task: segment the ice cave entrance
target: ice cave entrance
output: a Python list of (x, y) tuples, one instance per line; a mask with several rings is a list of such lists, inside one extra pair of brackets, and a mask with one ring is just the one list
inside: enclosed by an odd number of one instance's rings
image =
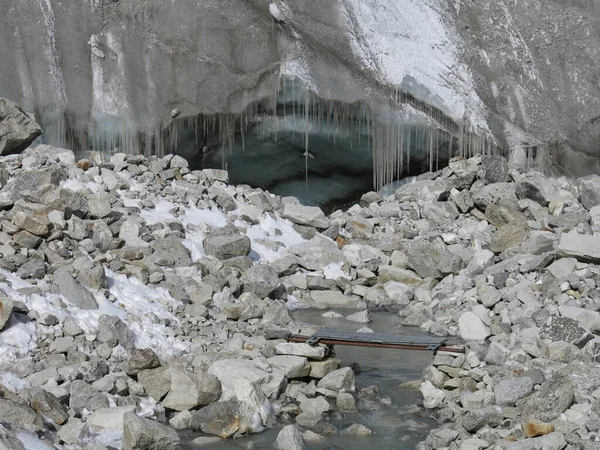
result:
[(398, 180), (409, 180), (417, 175), (446, 166), (450, 155), (458, 154), (457, 138), (424, 122), (402, 120), (392, 124), (375, 125), (369, 108), (360, 102), (351, 105), (325, 101), (313, 95), (308, 97), (306, 91), (287, 87), (277, 95), (275, 108), (258, 106), (244, 117), (233, 119), (228, 141), (223, 143), (222, 124), (206, 122), (198, 128), (197, 123), (179, 129), (175, 152), (189, 160), (191, 169), (227, 168), (231, 183), (259, 187), (281, 196), (295, 196), (305, 205), (320, 206), (326, 213), (352, 205), (366, 192), (380, 189), (385, 185), (398, 186)]

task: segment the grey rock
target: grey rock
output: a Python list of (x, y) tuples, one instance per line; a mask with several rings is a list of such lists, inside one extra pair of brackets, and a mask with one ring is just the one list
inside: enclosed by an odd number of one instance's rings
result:
[(69, 406), (76, 414), (80, 414), (85, 409), (92, 412), (98, 409), (109, 407), (109, 402), (107, 397), (82, 380), (74, 380), (70, 386), (70, 395)]
[(279, 278), (276, 270), (268, 264), (255, 264), (247, 270), (242, 279), (244, 292), (251, 292), (257, 295), (258, 297), (263, 298), (267, 296), (277, 287)]
[(510, 183), (493, 183), (485, 186), (472, 192), (473, 200), (476, 206), (483, 208), (487, 207), (489, 205), (505, 205), (509, 206), (517, 204), (518, 199), (515, 193), (515, 185)]
[(138, 374), (142, 370), (153, 369), (160, 366), (160, 362), (157, 355), (153, 350), (148, 348), (144, 349), (139, 349), (137, 348), (132, 351), (130, 356), (126, 363), (125, 370), (128, 375), (133, 376)]
[(268, 359), (269, 364), (273, 367), (281, 371), (289, 379), (307, 377), (311, 371), (311, 366), (306, 357), (295, 356), (291, 355), (278, 355)]
[(486, 426), (496, 427), (502, 422), (503, 416), (499, 409), (495, 407), (487, 407), (467, 412), (462, 419), (462, 426), (468, 431), (472, 433)]
[(175, 267), (186, 267), (192, 264), (189, 251), (182, 243), (180, 239), (174, 235), (171, 235), (165, 238), (156, 240), (151, 244), (154, 252), (150, 257), (151, 261), (160, 266)]
[(104, 267), (99, 264), (94, 264), (90, 262), (77, 270), (77, 281), (84, 285), (86, 287), (96, 292), (107, 287), (107, 279)]
[(221, 394), (221, 384), (218, 378), (213, 375), (205, 373), (192, 372), (172, 367), (170, 371), (170, 388), (169, 392), (162, 402), (163, 407), (178, 411), (182, 411), (191, 409), (209, 404), (217, 400)]
[(577, 261), (575, 258), (562, 258), (557, 260), (547, 267), (547, 271), (551, 273), (555, 278), (560, 279), (565, 278), (573, 272), (575, 268)]
[(600, 205), (600, 176), (595, 174), (578, 179), (578, 188), (581, 202), (584, 207), (589, 210), (595, 206)]
[(137, 375), (138, 382), (144, 387), (145, 392), (159, 402), (168, 392), (170, 388), (170, 368), (166, 366), (157, 368), (139, 371)]
[(36, 258), (32, 258), (21, 266), (17, 271), (17, 276), (23, 279), (33, 278), (37, 279), (41, 279), (45, 276), (46, 272), (46, 267), (45, 263), (40, 259)]
[(368, 310), (364, 310), (352, 314), (347, 316), (346, 315), (346, 320), (359, 323), (370, 323), (372, 320)]
[(208, 233), (203, 242), (204, 248), (207, 254), (222, 260), (228, 259), (240, 256), (246, 256), (250, 253), (251, 247), (251, 242), (248, 237), (239, 233), (234, 227), (226, 226), (226, 227), (214, 229)]
[(42, 134), (41, 127), (37, 124), (33, 115), (24, 111), (18, 104), (4, 98), (0, 98), (0, 155), (5, 155), (19, 153), (25, 149), (38, 137)]
[(533, 382), (531, 378), (527, 376), (502, 380), (494, 386), (494, 392), (497, 404), (501, 406), (513, 406), (517, 401), (531, 393), (533, 389)]
[(69, 418), (69, 416), (64, 406), (55, 395), (38, 387), (25, 389), (24, 394), (33, 410), (57, 424), (62, 425), (66, 423)]
[(596, 236), (580, 234), (575, 231), (569, 231), (571, 232), (561, 234), (557, 250), (558, 255), (575, 258), (580, 261), (587, 261), (596, 263), (600, 262), (600, 236)]
[(298, 204), (292, 204), (288, 203), (284, 206), (283, 217), (288, 219), (297, 224), (313, 226), (317, 228), (324, 229), (328, 228), (330, 224), (330, 220), (328, 219), (320, 208), (311, 206), (305, 206)]
[(139, 417), (134, 413), (126, 413), (123, 417), (123, 450), (180, 450), (180, 438), (176, 431), (155, 421)]
[(441, 278), (446, 275), (456, 273), (463, 268), (464, 264), (460, 258), (449, 251), (444, 243), (440, 238), (436, 238), (433, 242), (423, 239), (411, 241), (407, 250), (408, 259), (407, 263), (408, 267), (415, 271), (422, 278), (430, 277), (435, 278)]
[(562, 341), (580, 346), (581, 347), (590, 339), (592, 338), (591, 332), (577, 321), (567, 317), (551, 317), (548, 323), (543, 324), (540, 328), (539, 334), (539, 338), (553, 342)]
[(127, 325), (118, 317), (109, 315), (101, 315), (98, 320), (98, 331), (97, 338), (99, 342), (105, 343), (112, 347), (119, 345), (123, 346), (126, 350), (133, 350), (133, 334)]
[(550, 422), (560, 416), (564, 411), (570, 407), (574, 399), (574, 387), (573, 382), (570, 377), (556, 372), (553, 377), (544, 383), (538, 391), (531, 395), (524, 405), (522, 415), (523, 424), (530, 420), (538, 420), (544, 422)]
[(0, 295), (0, 331), (5, 327), (9, 320), (13, 310), (14, 302), (10, 299), (4, 295)]
[(42, 237), (46, 236), (49, 232), (49, 221), (41, 216), (35, 215), (27, 212), (21, 211), (16, 211), (13, 217), (13, 223), (20, 228), (29, 232), (34, 235)]
[(84, 287), (79, 284), (70, 274), (66, 269), (62, 268), (54, 272), (54, 284), (57, 288), (58, 292), (66, 298), (69, 302), (82, 309), (97, 309), (98, 305), (93, 295)]
[(238, 431), (240, 424), (240, 406), (238, 401), (234, 400), (230, 400), (211, 404), (201, 409), (194, 412), (192, 418), (190, 426), (191, 430), (201, 431), (207, 434), (226, 438), (232, 435)]
[(3, 422), (19, 427), (21, 427), (29, 431), (36, 432), (44, 429), (43, 418), (32, 409), (28, 407), (7, 399), (0, 399), (0, 416)]
[(340, 391), (351, 392), (355, 391), (355, 379), (353, 369), (346, 367), (331, 372), (321, 379), (318, 384), (318, 387), (331, 390), (338, 392)]
[(287, 425), (280, 431), (274, 444), (273, 443), (273, 447), (279, 450), (302, 450), (306, 449), (302, 435), (298, 429), (295, 425)]
[(529, 236), (530, 232), (529, 228), (526, 223), (514, 222), (505, 225), (501, 227), (493, 234), (490, 246), (490, 250), (496, 253), (500, 253), (510, 248), (516, 247), (520, 246)]
[(110, 194), (106, 192), (99, 192), (99, 193), (88, 195), (88, 204), (89, 212), (91, 217), (101, 219), (108, 216), (112, 210), (110, 199)]
[(539, 174), (532, 173), (527, 175), (516, 184), (515, 191), (516, 194), (519, 199), (529, 199), (538, 203), (542, 206), (547, 206), (556, 196), (556, 192), (550, 180)]
[(483, 174), (483, 178), (486, 184), (501, 183), (509, 181), (510, 178), (508, 174), (508, 162), (503, 156), (495, 155), (483, 155), (481, 161), (481, 166)]

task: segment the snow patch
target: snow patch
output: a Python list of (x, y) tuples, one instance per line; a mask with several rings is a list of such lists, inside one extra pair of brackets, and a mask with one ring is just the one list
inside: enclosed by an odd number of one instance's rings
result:
[(32, 385), (28, 381), (20, 378), (14, 374), (10, 372), (0, 372), (0, 384), (10, 391), (16, 393), (23, 389), (29, 388)]

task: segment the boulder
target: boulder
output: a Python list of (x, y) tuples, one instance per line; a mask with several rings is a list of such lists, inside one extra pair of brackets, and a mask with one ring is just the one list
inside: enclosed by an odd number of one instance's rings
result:
[(558, 417), (566, 410), (570, 407), (574, 399), (574, 385), (572, 380), (569, 376), (558, 373), (555, 373), (552, 378), (542, 384), (541, 388), (528, 398), (523, 407), (522, 418), (522, 422), (526, 423), (531, 420), (538, 420), (544, 422), (550, 422)]
[(298, 429), (295, 425), (287, 425), (280, 431), (274, 444), (273, 443), (273, 447), (279, 450), (302, 450), (306, 449), (302, 435)]
[(326, 353), (326, 348), (321, 346), (312, 346), (308, 344), (304, 343), (280, 343), (276, 345), (276, 350), (277, 354), (282, 355), (292, 355), (305, 357), (316, 360), (321, 360), (325, 357)]
[(128, 405), (126, 406), (107, 408), (102, 408), (97, 410), (85, 419), (91, 430), (96, 432), (104, 430), (123, 431), (125, 413), (135, 413), (137, 408), (133, 405)]
[(283, 372), (288, 379), (297, 378), (307, 377), (311, 371), (311, 366), (308, 362), (307, 358), (298, 356), (284, 355), (278, 355), (268, 359), (269, 364), (273, 367)]
[(439, 237), (432, 242), (426, 239), (422, 239), (411, 241), (408, 247), (407, 252), (408, 257), (407, 266), (414, 271), (422, 278), (430, 277), (439, 279), (449, 274), (455, 274), (462, 269), (464, 264), (461, 258), (449, 251), (444, 243)]
[(215, 256), (217, 259), (223, 260), (241, 256), (246, 256), (250, 253), (251, 247), (251, 240), (245, 235), (240, 234), (235, 227), (229, 226), (225, 227), (212, 230), (208, 233), (203, 242), (204, 248), (207, 255)]
[(592, 336), (589, 330), (577, 321), (568, 317), (551, 317), (547, 323), (543, 324), (540, 328), (538, 336), (541, 339), (553, 342), (562, 341), (580, 346), (583, 346)]
[(191, 419), (190, 428), (211, 435), (218, 436), (224, 439), (232, 435), (238, 431), (240, 427), (240, 418), (239, 413), (240, 405), (237, 400), (230, 400), (221, 402), (214, 403), (194, 412)]
[(182, 411), (209, 404), (217, 400), (221, 394), (221, 384), (218, 378), (213, 375), (205, 373), (192, 372), (182, 369), (171, 367), (170, 389), (167, 395), (162, 401), (162, 405), (167, 408), (177, 411)]
[(490, 330), (475, 313), (468, 311), (460, 315), (458, 322), (460, 337), (467, 341), (484, 341), (490, 334)]
[(481, 161), (482, 177), (486, 184), (490, 184), (508, 182), (510, 179), (508, 172), (508, 163), (505, 157), (498, 155), (483, 155)]
[(600, 175), (593, 174), (579, 179), (577, 184), (580, 196), (581, 203), (585, 208), (589, 210), (596, 206), (600, 205)]
[(573, 230), (569, 232), (561, 234), (557, 250), (557, 254), (564, 257), (572, 257), (580, 261), (596, 263), (600, 263), (600, 236), (595, 236), (584, 234), (580, 234)]
[(10, 299), (2, 294), (0, 294), (0, 331), (5, 327), (8, 322), (14, 307), (14, 302)]
[(465, 429), (470, 432), (473, 433), (485, 426), (496, 427), (502, 422), (503, 416), (499, 408), (495, 407), (486, 407), (468, 412), (462, 417), (462, 424)]
[(66, 269), (60, 268), (54, 272), (54, 283), (57, 293), (64, 296), (68, 301), (79, 308), (88, 310), (97, 309), (98, 305), (92, 293), (75, 280)]
[(174, 235), (170, 235), (165, 238), (156, 240), (151, 244), (154, 251), (150, 258), (151, 261), (157, 265), (169, 267), (186, 267), (191, 265), (192, 263), (189, 250), (184, 246), (180, 238)]
[(108, 398), (83, 380), (75, 380), (71, 383), (70, 390), (70, 395), (69, 404), (70, 408), (78, 414), (82, 412), (85, 409), (92, 412), (102, 408), (109, 408), (109, 403)]
[(36, 432), (44, 429), (43, 418), (32, 409), (28, 407), (7, 399), (0, 398), (0, 417), (2, 421), (17, 427), (21, 427), (29, 431)]
[(176, 431), (155, 421), (139, 417), (135, 413), (127, 412), (123, 418), (123, 450), (180, 450), (180, 438)]
[(255, 264), (247, 270), (242, 279), (244, 292), (251, 292), (262, 298), (267, 297), (278, 285), (279, 280), (277, 271), (270, 265), (266, 264)]
[(253, 383), (261, 384), (270, 382), (273, 378), (272, 374), (265, 370), (258, 368), (251, 360), (237, 359), (225, 359), (216, 361), (208, 368), (208, 373), (217, 377), (221, 381), (222, 395), (221, 400), (227, 400), (235, 398), (235, 389), (240, 379), (245, 379)]
[(325, 215), (321, 209), (317, 207), (307, 206), (296, 204), (291, 204), (289, 203), (284, 206), (283, 217), (288, 219), (297, 224), (304, 225), (313, 226), (317, 228), (324, 229), (328, 228), (331, 222)]
[(501, 406), (512, 406), (519, 400), (530, 394), (533, 390), (533, 380), (529, 377), (516, 377), (518, 378), (507, 379), (499, 381), (494, 387), (494, 392), (497, 404)]
[(160, 362), (155, 352), (149, 348), (141, 349), (136, 348), (131, 353), (129, 358), (126, 363), (125, 370), (128, 375), (133, 376), (137, 375), (142, 370), (153, 369), (160, 366)]
[(355, 379), (353, 370), (349, 367), (345, 367), (329, 373), (318, 382), (318, 387), (338, 392), (341, 391), (350, 392), (354, 392), (355, 388)]
[(0, 155), (5, 155), (19, 153), (25, 149), (38, 137), (42, 134), (41, 127), (37, 124), (33, 115), (24, 111), (18, 104), (4, 98), (0, 98)]

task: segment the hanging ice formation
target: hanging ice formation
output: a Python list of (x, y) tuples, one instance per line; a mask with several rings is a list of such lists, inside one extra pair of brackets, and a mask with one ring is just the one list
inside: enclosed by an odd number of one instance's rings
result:
[(474, 155), (500, 152), (489, 133), (471, 129), (451, 119), (440, 111), (404, 92), (388, 88), (381, 93), (389, 105), (375, 112), (372, 106), (364, 102), (349, 103), (324, 99), (305, 89), (297, 78), (282, 77), (279, 91), (271, 97), (250, 103), (241, 114), (223, 113), (176, 118), (169, 125), (152, 127), (142, 130), (124, 120), (109, 116), (94, 116), (86, 127), (76, 127), (76, 119), (68, 114), (37, 111), (38, 118), (45, 131), (44, 139), (46, 143), (75, 149), (80, 157), (90, 149), (111, 154), (117, 152), (162, 156), (176, 151), (183, 131), (193, 130), (199, 153), (209, 140), (217, 141), (221, 150), (223, 168), (227, 166), (227, 155), (235, 142), (243, 144), (245, 135), (251, 132), (265, 133), (277, 140), (277, 131), (285, 127), (303, 133), (307, 171), (311, 145), (310, 136), (316, 133), (327, 135), (334, 146), (338, 138), (351, 139), (351, 143), (367, 148), (373, 158), (373, 182), (376, 189), (417, 171), (434, 171), (440, 169), (454, 156), (468, 157)]

